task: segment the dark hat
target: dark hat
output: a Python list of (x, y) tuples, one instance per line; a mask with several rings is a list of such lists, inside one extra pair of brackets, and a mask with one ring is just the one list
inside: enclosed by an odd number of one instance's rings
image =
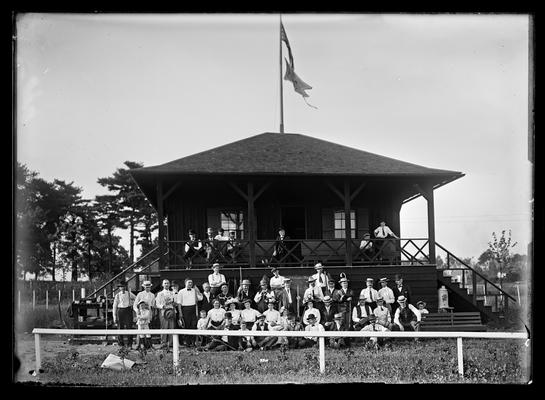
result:
[(127, 283), (122, 281), (120, 281), (117, 285), (117, 287), (127, 287)]
[(284, 227), (280, 226), (278, 229), (278, 231), (285, 231)]
[(397, 274), (396, 273), (395, 278), (396, 281), (400, 279), (404, 279), (403, 278), (402, 274)]
[(249, 298), (246, 298), (242, 300), (243, 305), (245, 303), (250, 303), (253, 301)]
[(232, 316), (231, 312), (226, 312), (224, 316), (226, 318), (232, 318)]
[(220, 227), (218, 230), (220, 232), (224, 232), (224, 229)]
[(259, 320), (260, 319), (265, 318), (265, 315), (261, 313), (256, 316)]
[(188, 235), (196, 235), (196, 232), (192, 229), (190, 229), (188, 233), (190, 234)]
[(228, 284), (224, 282), (224, 284), (223, 282), (220, 286), (221, 289), (223, 286), (228, 286)]
[(311, 313), (307, 316), (307, 319), (316, 319), (315, 315)]

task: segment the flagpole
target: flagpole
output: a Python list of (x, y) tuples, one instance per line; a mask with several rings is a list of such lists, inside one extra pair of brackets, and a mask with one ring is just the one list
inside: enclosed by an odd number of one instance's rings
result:
[(280, 81), (280, 133), (284, 133), (284, 126), (283, 103), (283, 93), (282, 70), (282, 28), (281, 13), (280, 15), (279, 40), (279, 64), (280, 77), (279, 75)]

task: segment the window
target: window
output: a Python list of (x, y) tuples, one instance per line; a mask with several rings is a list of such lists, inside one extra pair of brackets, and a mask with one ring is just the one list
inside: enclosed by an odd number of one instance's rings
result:
[(244, 232), (243, 211), (222, 211), (220, 217), (221, 226), (225, 231), (227, 236), (230, 231), (236, 231), (236, 237), (239, 239), (244, 239)]
[[(334, 238), (345, 238), (345, 212), (337, 209), (334, 213)], [(351, 209), (350, 214), (351, 234), (351, 238), (356, 238), (356, 224), (355, 211)]]

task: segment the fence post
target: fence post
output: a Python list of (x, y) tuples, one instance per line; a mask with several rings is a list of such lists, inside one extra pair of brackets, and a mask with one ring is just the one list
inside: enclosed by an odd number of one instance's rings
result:
[(40, 339), (40, 334), (35, 334), (35, 373), (38, 374), (40, 373), (41, 365), (41, 358)]
[(33, 311), (35, 308), (35, 290), (33, 290)]
[(19, 289), (18, 294), (18, 312), (22, 311), (21, 310), (21, 293)]
[(319, 357), (320, 373), (325, 373), (325, 338), (323, 337), (319, 337)]
[(73, 303), (75, 300), (75, 289), (73, 289), (72, 291), (73, 297), (72, 295), (73, 299)]
[(174, 371), (176, 374), (176, 369), (179, 365), (179, 339), (178, 334), (173, 334), (173, 364), (175, 371)]
[(48, 310), (48, 302), (49, 304), (48, 297), (48, 291), (46, 288), (46, 310)]
[(61, 290), (58, 290), (58, 302), (60, 305), (61, 301)]
[(463, 364), (463, 355), (462, 338), (458, 336), (457, 341), (457, 350), (458, 366), (458, 370), (459, 374), (463, 377), (464, 373)]

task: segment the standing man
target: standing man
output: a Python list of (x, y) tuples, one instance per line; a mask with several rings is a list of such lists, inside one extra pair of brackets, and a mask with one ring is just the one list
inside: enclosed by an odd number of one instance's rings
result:
[(383, 297), (385, 307), (387, 307), (390, 313), (390, 315), (393, 315), (393, 304), (395, 303), (396, 299), (395, 295), (393, 291), (389, 286), (388, 288), (388, 278), (385, 277), (380, 279), (380, 283), (381, 287), (378, 291), (379, 296)]
[[(203, 296), (197, 287), (193, 288), (193, 281), (189, 278), (185, 278), (185, 287), (179, 291), (176, 297), (176, 302), (178, 305), (178, 314), (180, 318), (179, 325), (186, 329), (196, 329), (197, 326), (198, 314), (197, 306), (198, 302), (203, 300)], [(194, 336), (186, 336), (185, 341), (187, 346), (193, 345), (194, 340)]]
[(349, 281), (344, 273), (341, 273), (341, 278), (339, 281), (341, 288), (333, 299), (337, 302), (338, 307), (338, 311), (344, 313), (345, 322), (344, 323), (345, 328), (348, 330), (352, 328), (351, 320), (352, 312), (352, 300), (354, 296), (353, 290), (348, 288), (348, 283)]
[(224, 275), (219, 272), (221, 267), (220, 263), (213, 263), (212, 268), (213, 272), (208, 275), (208, 282), (211, 288), (212, 296), (216, 297), (219, 293), (221, 287), (223, 283), (226, 283), (226, 279), (225, 275)]
[(272, 267), (271, 272), (273, 273), (273, 277), (270, 278), (269, 283), (271, 289), (274, 293), (275, 294), (275, 298), (279, 298), (281, 292), (284, 288), (284, 284), (285, 278), (279, 274), (279, 271), (277, 267)]
[(291, 278), (284, 278), (284, 289), (280, 292), (279, 301), (279, 306), (281, 314), (284, 309), (287, 309), (289, 313), (297, 314), (298, 304), (300, 297), (296, 295), (296, 291), (291, 288)]
[(367, 278), (366, 281), (366, 288), (362, 289), (363, 290), (359, 293), (365, 295), (366, 301), (365, 299), (367, 306), (368, 304), (372, 311), (376, 308), (376, 300), (378, 296), (378, 291), (373, 288), (374, 280), (371, 278)]
[[(114, 297), (113, 308), (113, 323), (118, 325), (118, 329), (132, 329), (133, 321), (133, 306), (136, 296), (129, 291), (127, 291), (127, 285), (124, 281), (117, 284), (119, 291)], [(131, 349), (133, 340), (132, 336), (128, 335), (118, 335), (118, 343), (120, 347), (125, 347), (125, 337), (127, 340), (127, 345), (129, 349)]]
[(196, 232), (190, 228), (189, 233), (189, 240), (185, 242), (184, 249), (184, 259), (186, 260), (187, 264), (186, 268), (189, 269), (191, 268), (193, 264), (194, 258), (198, 255), (202, 248), (202, 242), (199, 240), (197, 240)]
[(210, 284), (208, 282), (204, 282), (202, 285), (203, 290), (202, 295), (202, 300), (198, 302), (199, 310), (204, 310), (206, 313), (213, 307), (212, 304), (214, 297), (211, 292)]
[[(393, 288), (393, 292), (396, 299), (397, 299), (401, 296), (404, 296), (407, 300), (408, 303), (411, 303), (412, 296), (412, 292), (410, 287), (406, 284), (404, 284), (403, 280), (403, 276), (400, 274), (396, 274), (395, 277), (395, 285)], [(394, 303), (395, 308), (393, 311), (395, 315), (395, 309), (397, 309), (399, 305), (399, 302), (395, 302), (397, 303)]]
[(336, 295), (337, 290), (335, 287), (335, 280), (331, 278), (328, 278), (328, 284), (325, 290), (324, 295), (326, 296), (330, 296), (333, 300), (335, 297), (335, 293)]
[(389, 256), (389, 246), (386, 246), (389, 242), (388, 238), (392, 237), (397, 238), (399, 237), (386, 225), (385, 221), (381, 221), (379, 226), (374, 231), (375, 238), (377, 238), (379, 242), (378, 249), (379, 254), (377, 258), (382, 261), (386, 257), (384, 256)]
[(279, 265), (283, 265), (289, 262), (291, 258), (288, 254), (289, 250), (289, 244), (285, 241), (290, 240), (290, 237), (286, 235), (285, 229), (281, 226), (278, 230), (278, 235), (275, 242), (273, 254), (273, 258), (274, 258), (278, 261)]
[(324, 271), (322, 263), (318, 262), (314, 267), (315, 268), (317, 272), (313, 275), (312, 276), (316, 281), (316, 285), (322, 290), (322, 294), (325, 295), (326, 288), (328, 287), (328, 275)]
[(260, 280), (260, 291), (255, 294), (254, 298), (254, 302), (256, 305), (257, 309), (260, 313), (264, 313), (268, 308), (268, 300), (275, 297), (274, 292), (268, 289), (268, 283), (264, 280)]
[[(160, 329), (175, 329), (176, 319), (176, 314), (174, 305), (175, 301), (175, 294), (170, 290), (170, 282), (168, 279), (164, 279), (162, 283), (163, 290), (156, 295), (156, 306), (159, 312), (160, 322)], [(162, 334), (161, 337), (161, 348), (168, 350), (172, 343), (172, 335)]]
[[(151, 315), (151, 319), (148, 325), (148, 327), (156, 316), (155, 301), (155, 295), (151, 291), (152, 284), (151, 281), (147, 280), (142, 283), (143, 291), (139, 292), (136, 296), (133, 306), (134, 311), (138, 314), (140, 310), (139, 309), (139, 305), (142, 300), (147, 304), (149, 311)], [(139, 346), (140, 336), (137, 336), (137, 349)], [(151, 339), (149, 342), (151, 343)]]
[(313, 276), (309, 276), (308, 281), (309, 287), (305, 291), (303, 298), (303, 304), (311, 300), (318, 310), (322, 310), (323, 306), (323, 300), (324, 296), (322, 291), (320, 287), (316, 283), (316, 278)]

